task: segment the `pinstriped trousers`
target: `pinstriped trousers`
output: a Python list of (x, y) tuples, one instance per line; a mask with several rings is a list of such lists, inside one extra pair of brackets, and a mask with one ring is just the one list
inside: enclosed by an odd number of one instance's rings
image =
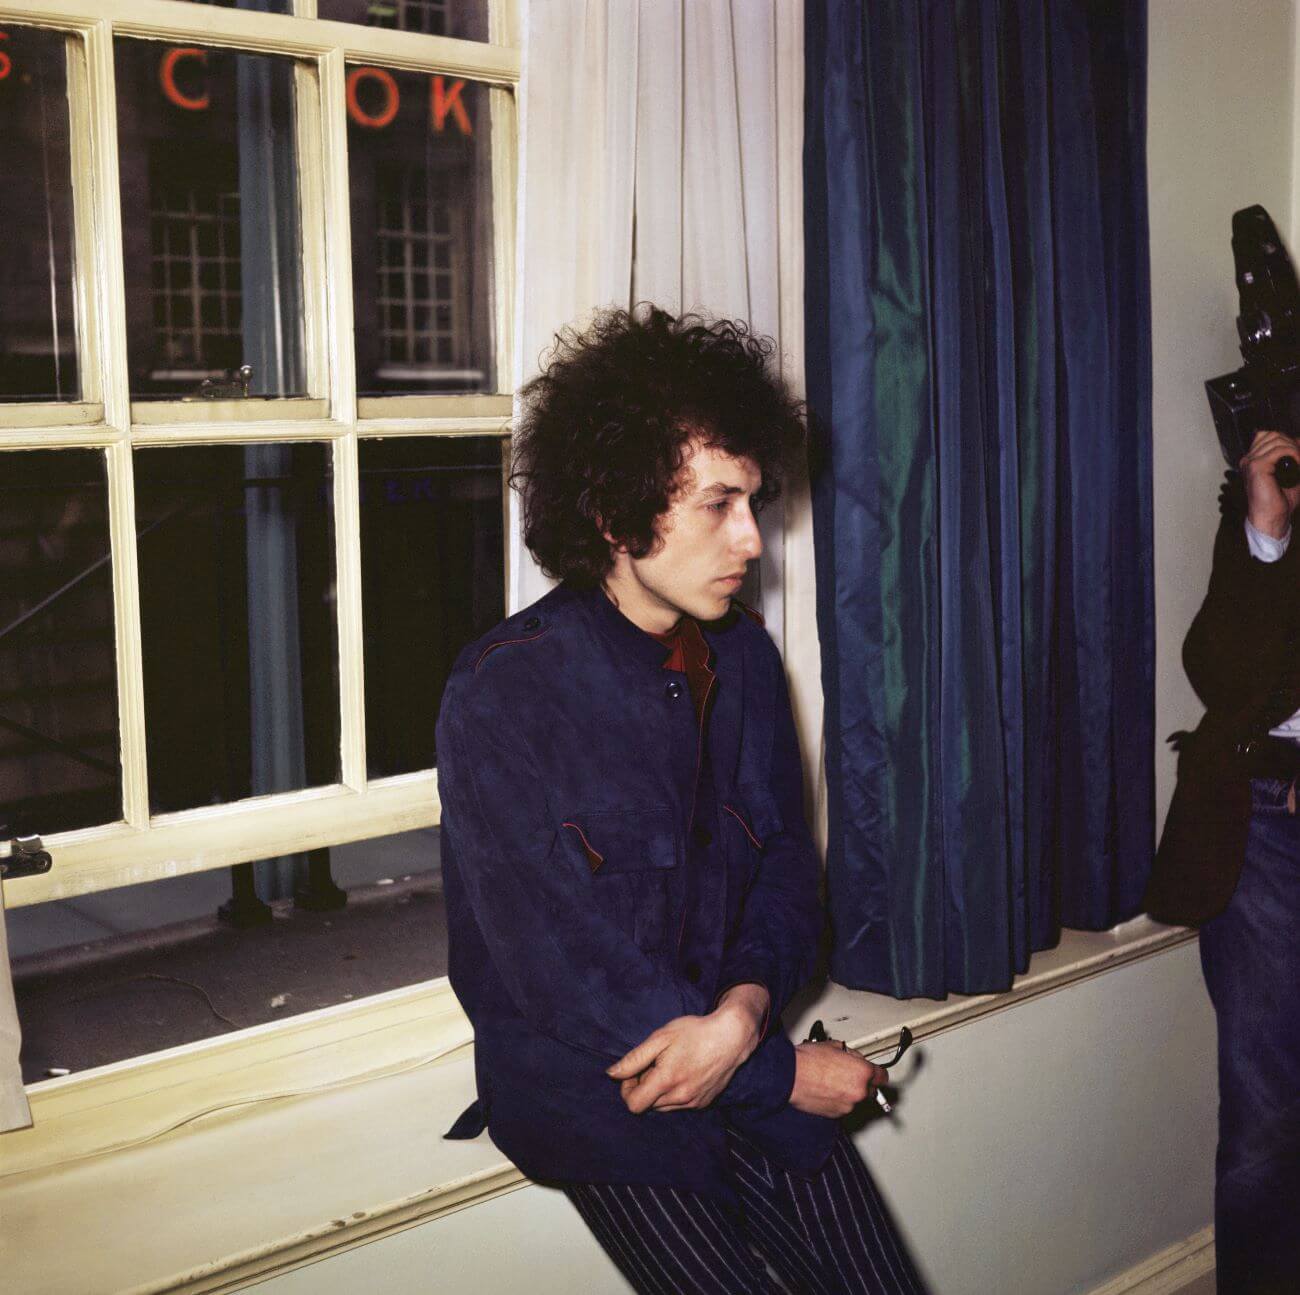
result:
[[(739, 1218), (719, 1200), (674, 1187), (638, 1184), (568, 1184), (563, 1188), (600, 1244), (635, 1290), (645, 1295), (762, 1295), (784, 1290), (791, 1295), (923, 1295), (923, 1287), (862, 1160), (843, 1131), (823, 1169), (811, 1179), (787, 1172), (774, 1164), (750, 1142), (729, 1131), (730, 1176), (742, 1210)], [(765, 1262), (780, 1280), (774, 1283)]]

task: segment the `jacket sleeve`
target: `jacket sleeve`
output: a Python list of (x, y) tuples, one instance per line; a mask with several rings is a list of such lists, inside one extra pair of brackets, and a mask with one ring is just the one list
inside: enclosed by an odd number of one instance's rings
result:
[(1288, 600), (1294, 596), (1299, 545), (1293, 543), (1279, 560), (1268, 564), (1251, 556), (1241, 518), (1230, 511), (1223, 519), (1216, 537), (1212, 571), (1207, 595), (1184, 641), (1183, 660), (1189, 681), (1208, 710), (1237, 711), (1257, 703), (1261, 687), (1270, 684), (1285, 664), (1290, 613)]
[(820, 869), (804, 816), (802, 767), (783, 666), (774, 645), (768, 643), (775, 704), (774, 734), (769, 769), (769, 786), (780, 811), (782, 828), (764, 839), (762, 859), (739, 921), (723, 954), (719, 988), (751, 981), (766, 986), (772, 999), (768, 1023), (776, 1022), (793, 995), (813, 975), (824, 919), (819, 895)]
[(548, 807), (540, 772), (522, 741), (479, 717), (469, 721), (456, 700), (449, 695), (437, 728), (439, 789), (443, 807), (442, 831), (448, 836), (459, 880), (498, 975), (517, 1011), (537, 1029), (573, 1047), (616, 1060), (672, 1018), (709, 1010), (699, 990), (648, 958), (591, 904), (591, 875), (577, 852), (569, 847)]

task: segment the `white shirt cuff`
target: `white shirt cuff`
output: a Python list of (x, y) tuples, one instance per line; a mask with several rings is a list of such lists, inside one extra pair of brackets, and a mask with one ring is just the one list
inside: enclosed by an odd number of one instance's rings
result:
[(1282, 537), (1276, 538), (1263, 533), (1255, 528), (1250, 521), (1246, 519), (1245, 528), (1250, 555), (1261, 562), (1271, 563), (1280, 559), (1287, 551), (1291, 536), (1290, 527)]

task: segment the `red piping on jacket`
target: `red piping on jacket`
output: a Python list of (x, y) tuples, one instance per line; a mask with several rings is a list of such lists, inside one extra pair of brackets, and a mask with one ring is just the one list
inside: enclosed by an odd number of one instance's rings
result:
[(604, 857), (592, 847), (581, 828), (575, 823), (566, 821), (562, 823), (563, 827), (571, 828), (577, 832), (581, 840), (586, 853), (590, 869), (594, 874), (604, 862)]
[(488, 654), (497, 648), (508, 645), (534, 641), (549, 632), (549, 626), (536, 634), (523, 638), (497, 641), (486, 646), (473, 667), (475, 673)]
[(733, 816), (740, 824), (750, 841), (756, 849), (762, 850), (762, 844), (756, 836), (742, 815), (731, 806), (727, 804), (723, 804), (722, 808)]

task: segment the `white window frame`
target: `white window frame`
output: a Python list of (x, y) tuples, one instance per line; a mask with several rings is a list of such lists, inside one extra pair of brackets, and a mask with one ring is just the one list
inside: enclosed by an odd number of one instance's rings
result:
[[(503, 436), (509, 422), (513, 292), (516, 143), (514, 95), (521, 67), (511, 0), (491, 0), (491, 42), (477, 42), (315, 18), (317, 0), (296, 0), (293, 16), (163, 0), (30, 0), (0, 4), (0, 24), (36, 26), (68, 34), (76, 258), (76, 297), (83, 400), (69, 405), (0, 405), (0, 453), (47, 448), (100, 448), (107, 454), (123, 792), (121, 821), (45, 837), (55, 865), (49, 873), (10, 883), (5, 903), (15, 907), (421, 827), (441, 821), (435, 770), (373, 780), (367, 777), (359, 524), (358, 443), (364, 436)], [(158, 816), (149, 811), (132, 450), (143, 445), (243, 444), (302, 440), (332, 443), (340, 703), (340, 782), (331, 785)], [(310, 399), (201, 402), (130, 400), (113, 47), (122, 36), (291, 57), (298, 63), (298, 161), (303, 219), (304, 311)], [(495, 396), (401, 396), (358, 404), (354, 355), (347, 154), (346, 75), (355, 63), (489, 83), (493, 186)]]

